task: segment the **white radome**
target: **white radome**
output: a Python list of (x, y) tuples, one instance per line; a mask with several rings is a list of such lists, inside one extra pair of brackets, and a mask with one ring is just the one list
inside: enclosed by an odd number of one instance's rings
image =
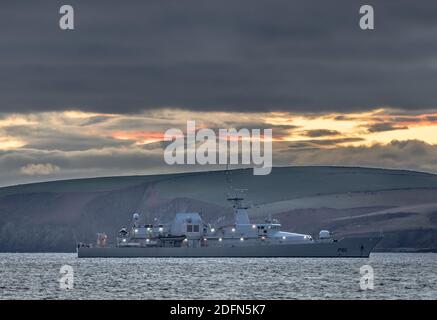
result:
[(319, 233), (319, 238), (322, 239), (329, 239), (331, 236), (330, 232), (327, 230), (321, 230)]

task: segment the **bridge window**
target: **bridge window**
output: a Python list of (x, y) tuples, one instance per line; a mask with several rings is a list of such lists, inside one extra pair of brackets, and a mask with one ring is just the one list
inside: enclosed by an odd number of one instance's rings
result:
[(187, 224), (186, 227), (187, 232), (199, 232), (199, 225)]

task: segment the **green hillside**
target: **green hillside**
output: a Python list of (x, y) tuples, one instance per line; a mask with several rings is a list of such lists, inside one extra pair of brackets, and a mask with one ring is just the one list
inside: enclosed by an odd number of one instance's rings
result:
[[(118, 229), (127, 224), (133, 212), (140, 212), (144, 220), (158, 219), (169, 222), (177, 211), (199, 211), (207, 219), (213, 221), (221, 216), (232, 219), (232, 211), (225, 199), (230, 185), (235, 188), (248, 189), (247, 200), (255, 205), (253, 217), (257, 219), (270, 213), (277, 215), (288, 230), (316, 233), (321, 227), (328, 227), (340, 234), (370, 233), (385, 230), (393, 234), (387, 243), (392, 247), (400, 246), (437, 248), (437, 176), (431, 174), (398, 170), (344, 167), (282, 167), (273, 169), (271, 175), (254, 177), (252, 169), (233, 170), (227, 179), (226, 172), (220, 171), (141, 176), (96, 178), (39, 183), (0, 188), (0, 251), (73, 251), (77, 240), (94, 241), (96, 232), (106, 232), (112, 240)], [(410, 241), (401, 242), (406, 231)]]

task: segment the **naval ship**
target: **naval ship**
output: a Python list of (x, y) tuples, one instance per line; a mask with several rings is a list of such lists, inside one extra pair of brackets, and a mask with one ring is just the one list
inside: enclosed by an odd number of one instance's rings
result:
[(282, 231), (278, 220), (267, 218), (264, 223), (251, 223), (248, 213), (248, 206), (244, 205), (244, 199), (241, 195), (228, 198), (233, 204), (234, 212), (234, 221), (231, 225), (217, 226), (204, 222), (200, 214), (196, 212), (185, 213), (177, 213), (173, 221), (167, 224), (140, 224), (140, 214), (134, 213), (130, 228), (124, 227), (120, 229), (114, 246), (107, 246), (107, 236), (103, 233), (98, 234), (97, 244), (88, 244), (78, 243), (77, 248), (78, 258), (153, 257), (360, 257), (358, 258), (369, 257), (370, 253), (380, 240), (381, 236), (367, 237), (369, 236), (336, 238), (327, 230), (321, 230), (316, 239), (309, 235)]

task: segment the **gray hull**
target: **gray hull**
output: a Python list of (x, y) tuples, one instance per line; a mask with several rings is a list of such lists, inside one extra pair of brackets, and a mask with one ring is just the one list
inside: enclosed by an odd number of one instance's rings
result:
[(316, 242), (309, 244), (292, 244), (226, 247), (208, 247), (190, 248), (184, 247), (180, 248), (156, 247), (149, 248), (131, 247), (124, 247), (88, 248), (84, 247), (78, 248), (78, 258), (87, 258), (144, 257), (369, 257), (369, 255), (381, 238), (379, 237), (355, 237), (353, 238), (344, 238), (334, 242)]

